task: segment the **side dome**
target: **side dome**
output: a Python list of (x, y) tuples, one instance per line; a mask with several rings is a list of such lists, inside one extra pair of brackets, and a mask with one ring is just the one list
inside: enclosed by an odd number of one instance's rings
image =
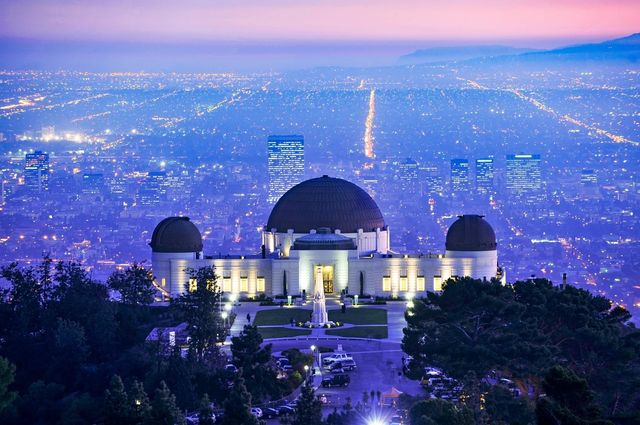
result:
[(446, 238), (446, 250), (451, 251), (489, 251), (497, 249), (497, 245), (495, 233), (491, 225), (480, 215), (462, 215), (449, 227)]
[(156, 227), (153, 232), (150, 244), (153, 252), (176, 253), (201, 252), (203, 248), (202, 236), (197, 227), (192, 223), (188, 217), (168, 217), (161, 221)]
[(373, 231), (378, 228), (382, 229), (386, 227), (382, 213), (375, 202), (368, 193), (356, 185), (346, 180), (325, 176), (308, 180), (298, 184), (285, 193), (275, 205), (270, 215), (266, 226), (266, 230), (276, 229), (283, 233), (291, 229), (296, 233), (308, 233), (313, 229), (328, 228), (332, 230), (338, 229), (343, 233), (356, 233), (360, 228), (366, 232)]

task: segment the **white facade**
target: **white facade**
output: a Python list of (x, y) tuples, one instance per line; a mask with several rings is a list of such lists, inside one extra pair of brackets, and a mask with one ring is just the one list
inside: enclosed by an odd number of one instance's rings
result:
[[(316, 267), (328, 267), (331, 272), (331, 294), (339, 295), (343, 290), (351, 294), (359, 294), (362, 274), (363, 292), (370, 295), (401, 298), (424, 295), (425, 291), (438, 291), (442, 289), (442, 283), (452, 276), (467, 276), (478, 279), (495, 279), (498, 265), (497, 251), (448, 251), (444, 254), (432, 255), (420, 255), (379, 253), (359, 254), (359, 250), (296, 250), (291, 248), (297, 235), (291, 233), (292, 239), (287, 256), (275, 252), (264, 257), (236, 257), (196, 258), (196, 253), (152, 253), (153, 271), (157, 284), (166, 289), (169, 296), (177, 296), (189, 289), (189, 269), (214, 266), (223, 292), (253, 297), (263, 294), (270, 296), (283, 295), (285, 275), (288, 295), (312, 294)], [(347, 235), (357, 240), (358, 235)]]

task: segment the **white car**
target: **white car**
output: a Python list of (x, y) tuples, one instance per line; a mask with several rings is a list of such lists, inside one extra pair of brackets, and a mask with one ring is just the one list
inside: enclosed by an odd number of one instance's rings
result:
[(334, 353), (331, 355), (323, 358), (323, 364), (326, 365), (338, 361), (350, 360), (353, 361), (353, 359), (351, 355), (347, 353)]
[[(197, 425), (199, 422), (199, 414), (196, 413), (185, 417), (186, 422), (189, 424)], [(211, 416), (212, 421), (215, 422), (216, 420), (216, 415), (212, 413)]]
[(257, 418), (261, 418), (263, 415), (263, 413), (261, 409), (257, 407), (252, 407), (251, 409), (251, 413)]

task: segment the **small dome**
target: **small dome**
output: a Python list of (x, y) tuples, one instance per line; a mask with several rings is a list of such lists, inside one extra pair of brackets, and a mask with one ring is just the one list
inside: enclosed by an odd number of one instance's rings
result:
[(378, 228), (384, 229), (385, 225), (383, 215), (375, 202), (366, 191), (349, 181), (337, 178), (325, 176), (308, 180), (296, 185), (284, 194), (275, 205), (268, 219), (266, 230), (277, 229), (278, 232), (286, 232), (291, 228), (296, 233), (307, 233), (311, 230), (326, 227), (332, 230), (338, 229), (343, 233), (355, 233), (360, 229), (368, 233)]
[(316, 233), (312, 233), (301, 237), (295, 240), (293, 247), (294, 250), (348, 250), (357, 249), (352, 238), (339, 234), (333, 233), (327, 228), (320, 228)]
[(497, 249), (497, 245), (495, 233), (490, 224), (480, 215), (462, 215), (449, 228), (446, 238), (446, 250), (451, 251), (489, 251)]
[(154, 230), (150, 244), (153, 252), (176, 253), (199, 252), (203, 251), (203, 246), (202, 237), (197, 227), (192, 223), (188, 217), (168, 217), (160, 222)]

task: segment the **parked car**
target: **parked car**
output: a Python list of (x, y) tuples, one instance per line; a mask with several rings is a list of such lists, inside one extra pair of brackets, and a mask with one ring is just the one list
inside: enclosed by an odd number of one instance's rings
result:
[(252, 407), (251, 409), (251, 413), (257, 418), (261, 418), (263, 415), (262, 409), (261, 409), (257, 407)]
[(238, 372), (238, 368), (233, 364), (230, 363), (225, 366), (225, 371), (233, 373), (237, 373)]
[(295, 412), (295, 408), (291, 406), (287, 405), (283, 405), (278, 408), (279, 415), (293, 415)]
[[(199, 422), (199, 415), (198, 413), (194, 413), (190, 415), (185, 417), (186, 423), (190, 425), (197, 425)], [(212, 413), (211, 418), (214, 423), (216, 420), (216, 415)]]
[(277, 417), (280, 415), (279, 411), (273, 408), (264, 408), (263, 410), (262, 408), (263, 417), (265, 418), (269, 418), (269, 419)]
[(403, 425), (404, 423), (404, 422), (401, 416), (397, 415), (393, 415), (395, 416), (392, 416), (389, 422), (389, 425)]
[(345, 374), (338, 374), (329, 377), (323, 378), (322, 383), (322, 387), (329, 387), (340, 386), (345, 387), (349, 385), (350, 379), (349, 375)]
[(333, 362), (347, 360), (353, 360), (352, 356), (350, 354), (346, 353), (335, 353), (323, 358), (323, 365), (327, 365)]

